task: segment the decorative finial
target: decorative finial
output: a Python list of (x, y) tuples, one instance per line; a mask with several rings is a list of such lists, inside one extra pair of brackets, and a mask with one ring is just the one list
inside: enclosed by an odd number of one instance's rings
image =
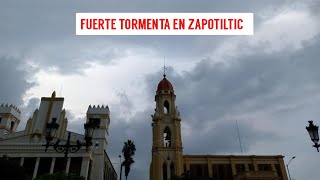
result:
[(165, 55), (164, 58), (164, 65), (163, 70), (164, 68), (164, 75), (163, 73), (164, 79), (166, 77), (166, 73), (165, 72), (166, 68), (165, 63)]

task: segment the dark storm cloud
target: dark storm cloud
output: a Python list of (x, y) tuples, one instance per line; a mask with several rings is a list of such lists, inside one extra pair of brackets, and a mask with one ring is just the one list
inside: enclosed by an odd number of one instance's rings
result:
[(22, 62), (21, 59), (23, 57), (15, 56), (0, 56), (0, 80), (1, 84), (0, 89), (0, 104), (13, 104), (19, 108), (21, 112), (21, 120), (18, 130), (22, 130), (25, 128), (26, 120), (31, 116), (33, 112), (37, 107), (39, 103), (39, 100), (34, 98), (30, 99), (28, 103), (24, 105), (23, 98), (26, 91), (37, 83), (32, 80), (32, 72), (33, 68)]
[(27, 78), (30, 77), (28, 70), (26, 69), (29, 67), (22, 63), (18, 57), (11, 56), (0, 56), (0, 80), (1, 84), (0, 93), (0, 103), (3, 103), (14, 104), (17, 106), (21, 106), (23, 103), (22, 99), (25, 92), (27, 90), (35, 83), (29, 82), (28, 83)]
[(82, 71), (89, 68), (93, 65), (90, 63), (107, 64), (113, 61), (117, 58), (122, 57), (128, 55), (124, 52), (119, 52), (121, 51), (119, 47), (114, 47), (109, 43), (103, 43), (86, 42), (92, 45), (77, 43), (77, 41), (65, 41), (61, 44), (57, 44), (53, 42), (52, 44), (44, 44), (40, 47), (36, 47), (32, 49), (29, 53), (32, 58), (33, 59), (29, 59), (43, 69), (54, 68), (60, 73), (63, 74), (82, 73)]
[[(231, 112), (235, 114), (254, 112), (260, 109), (270, 110), (271, 104), (274, 111), (282, 109), (289, 108), (296, 104), (298, 105), (305, 97), (305, 92), (313, 91), (315, 94), (319, 87), (318, 83), (320, 75), (317, 69), (320, 65), (318, 60), (319, 54), (318, 50), (319, 46), (319, 37), (317, 37), (314, 43), (306, 43), (305, 47), (297, 52), (292, 54), (258, 54), (242, 57), (230, 65), (226, 65), (222, 63), (211, 63), (210, 59), (203, 60), (195, 66), (192, 71), (183, 73), (182, 75), (177, 75), (167, 76), (174, 85), (176, 92), (184, 98), (177, 98), (178, 104), (185, 120), (195, 126), (207, 126), (198, 122), (206, 122), (211, 115), (217, 120), (223, 118)], [(290, 104), (285, 103), (290, 102)]]
[[(183, 129), (183, 138), (184, 154), (240, 154), (242, 150), (245, 154), (249, 150), (252, 145), (259, 141), (261, 142), (272, 139), (275, 140), (279, 140), (277, 136), (271, 133), (263, 132), (254, 129), (252, 125), (248, 123), (238, 123), (238, 127), (240, 136), (240, 141), (237, 130), (236, 121), (227, 121), (225, 122), (221, 122), (214, 125), (209, 126), (207, 130), (201, 130), (198, 128), (194, 128), (188, 131), (187, 133), (187, 129)], [(205, 123), (208, 126), (209, 122)], [(214, 122), (214, 116), (212, 120)], [(184, 135), (188, 133), (188, 136)], [(239, 145), (241, 141), (241, 146)]]

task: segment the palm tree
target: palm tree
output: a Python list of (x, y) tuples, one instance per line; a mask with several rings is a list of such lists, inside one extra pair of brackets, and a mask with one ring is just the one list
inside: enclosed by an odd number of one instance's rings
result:
[(132, 157), (135, 153), (136, 150), (134, 142), (130, 140), (126, 141), (128, 142), (124, 142), (124, 146), (122, 150), (123, 156), (124, 156), (124, 160), (121, 164), (120, 176), (120, 180), (121, 180), (122, 176), (122, 166), (126, 167), (125, 168), (125, 172), (126, 180), (127, 180), (128, 175), (130, 171), (130, 166), (135, 162)]

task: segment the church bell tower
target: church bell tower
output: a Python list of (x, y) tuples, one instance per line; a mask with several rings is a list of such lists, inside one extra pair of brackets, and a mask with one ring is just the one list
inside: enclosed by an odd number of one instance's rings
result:
[(164, 78), (159, 82), (155, 97), (156, 105), (155, 112), (152, 116), (152, 130), (153, 134), (152, 151), (152, 161), (150, 167), (150, 180), (170, 180), (175, 175), (181, 176), (183, 169), (183, 156), (181, 136), (181, 123), (180, 114), (175, 104), (176, 95), (174, 93), (173, 87), (171, 83), (166, 79), (166, 75), (164, 75)]

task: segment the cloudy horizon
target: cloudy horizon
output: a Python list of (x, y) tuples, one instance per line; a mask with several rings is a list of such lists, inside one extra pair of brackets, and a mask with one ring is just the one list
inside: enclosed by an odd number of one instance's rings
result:
[[(319, 153), (313, 147), (306, 129), (309, 120), (314, 120), (315, 124), (320, 125), (319, 111), (320, 101), (320, 11), (320, 2), (316, 0), (291, 0), (279, 1), (275, 0), (243, 1), (234, 0), (220, 1), (202, 0), (195, 4), (193, 0), (161, 1), (152, 2), (145, 0), (119, 2), (115, 0), (97, 1), (64, 1), (46, 2), (37, 0), (22, 2), (5, 0), (0, 3), (0, 81), (0, 103), (15, 104), (23, 111), (19, 130), (23, 130), (27, 120), (39, 105), (41, 96), (50, 96), (53, 91), (65, 98), (64, 104), (69, 122), (68, 129), (82, 134), (85, 114), (89, 105), (109, 105), (111, 114), (107, 152), (118, 174), (119, 157), (124, 141), (131, 139), (135, 142), (137, 150), (134, 163), (129, 175), (130, 180), (143, 180), (149, 178), (149, 168), (151, 160), (151, 119), (155, 106), (154, 97), (157, 86), (163, 77), (163, 57), (166, 56), (167, 78), (172, 84), (177, 97), (176, 102), (182, 117), (182, 140), (184, 154), (206, 154), (283, 155), (286, 165), (292, 156), (297, 156), (290, 164), (290, 177), (296, 180), (301, 179), (316, 180), (320, 177), (317, 168), (320, 161)], [(76, 12), (254, 12), (254, 36), (75, 36), (75, 16)], [(242, 142), (243, 154), (240, 150), (236, 126), (237, 120)]]

